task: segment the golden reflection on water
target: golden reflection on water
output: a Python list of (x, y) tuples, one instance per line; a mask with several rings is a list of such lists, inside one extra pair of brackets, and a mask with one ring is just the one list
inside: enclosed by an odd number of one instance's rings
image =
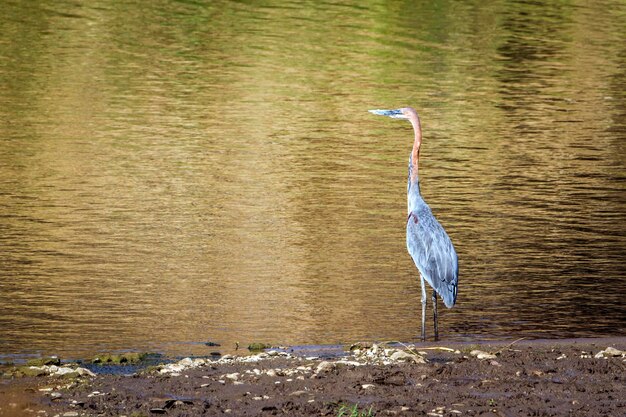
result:
[(422, 192), (453, 240), (460, 257), (461, 273), (458, 306), (441, 314), (443, 338), (452, 339), (618, 335), (625, 331), (624, 147), (626, 95), (624, 34), (626, 10), (620, 1), (589, 9), (584, 4), (500, 2), (484, 7), (477, 3), (410, 6), (396, 1), (362, 6), (345, 2), (301, 4), (191, 3), (163, 1), (149, 4), (8, 3), (0, 20), (4, 35), (0, 44), (0, 356), (41, 352), (81, 356), (108, 349), (156, 349), (175, 354), (208, 353), (201, 341), (218, 341), (226, 348), (255, 341), (289, 344), (335, 343), (360, 339), (410, 341), (417, 336), (420, 310), (416, 273), (404, 245), (406, 167), (411, 138), (410, 125), (369, 116), (368, 108), (414, 105), (420, 111), (425, 133), (421, 178)]

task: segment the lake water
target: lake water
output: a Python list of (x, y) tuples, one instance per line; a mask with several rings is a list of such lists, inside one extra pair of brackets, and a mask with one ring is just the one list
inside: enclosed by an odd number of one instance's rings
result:
[(454, 309), (440, 309), (440, 336), (445, 340), (548, 338), (622, 335), (626, 333), (626, 6), (623, 1), (463, 1), (413, 2), (165, 1), (116, 3), (98, 1), (4, 1), (0, 9), (0, 360), (43, 353), (82, 358), (104, 350), (156, 350), (174, 355), (205, 354), (216, 349), (202, 345), (207, 341), (221, 343), (224, 351), (238, 343), (322, 344), (370, 340), (417, 341), (421, 310), (418, 276), (405, 247), (407, 163), (412, 139), (410, 123), (369, 115), (367, 109), (415, 106), (421, 115), (424, 135), (420, 166), (421, 191), (455, 244), (460, 260), (459, 298)]

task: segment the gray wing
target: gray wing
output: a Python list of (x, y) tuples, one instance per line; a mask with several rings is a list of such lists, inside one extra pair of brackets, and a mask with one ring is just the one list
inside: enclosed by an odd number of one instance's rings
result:
[(440, 296), (449, 309), (456, 303), (458, 279), (458, 258), (451, 241), (444, 229), (428, 209), (411, 212), (407, 222), (407, 249), (420, 273), (431, 286)]

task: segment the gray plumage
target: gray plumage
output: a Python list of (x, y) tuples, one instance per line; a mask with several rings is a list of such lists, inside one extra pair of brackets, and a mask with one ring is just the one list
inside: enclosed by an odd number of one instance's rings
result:
[(446, 307), (450, 308), (454, 306), (457, 296), (458, 274), (458, 258), (451, 240), (441, 225), (436, 219), (427, 203), (423, 199), (420, 193), (419, 183), (411, 184), (411, 178), (409, 174), (408, 185), (408, 210), (410, 214), (407, 219), (406, 232), (407, 249), (421, 275), (443, 300)]

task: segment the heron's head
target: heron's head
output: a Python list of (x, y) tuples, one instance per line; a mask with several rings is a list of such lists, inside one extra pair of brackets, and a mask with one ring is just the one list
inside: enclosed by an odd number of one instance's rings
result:
[(393, 118), (400, 119), (404, 119), (412, 121), (418, 121), (419, 119), (417, 112), (413, 108), (409, 107), (402, 108), (391, 110), (381, 110), (383, 109), (369, 110), (370, 112), (377, 115), (386, 116)]

